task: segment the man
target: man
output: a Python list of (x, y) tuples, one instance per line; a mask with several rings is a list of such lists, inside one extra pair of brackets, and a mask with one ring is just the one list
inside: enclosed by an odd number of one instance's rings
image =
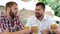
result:
[[(33, 10), (34, 12), (35, 4), (38, 2), (34, 2), (29, 0), (21, 0), (18, 4), (19, 9), (22, 10), (23, 8), (27, 10)], [(29, 8), (28, 9), (28, 7), (29, 7)]]
[[(24, 34), (28, 33), (30, 31), (27, 32), (25, 29), (24, 31), (24, 26), (21, 21), (21, 19), (20, 21), (17, 15), (18, 10), (17, 6), (18, 8), (17, 3), (13, 2), (8, 2), (6, 5), (6, 11), (5, 15), (0, 16), (0, 30), (2, 34), (8, 34), (6, 33), (11, 34)], [(13, 32), (14, 33), (9, 33), (9, 32)]]
[(38, 34), (44, 33), (42, 34), (48, 34), (50, 29), (50, 25), (55, 22), (51, 20), (50, 17), (49, 17), (43, 13), (45, 13), (45, 4), (40, 2), (36, 4), (35, 11), (35, 15), (32, 16), (28, 18), (27, 24), (25, 25), (29, 25), (33, 30), (32, 26), (37, 25), (38, 25)]

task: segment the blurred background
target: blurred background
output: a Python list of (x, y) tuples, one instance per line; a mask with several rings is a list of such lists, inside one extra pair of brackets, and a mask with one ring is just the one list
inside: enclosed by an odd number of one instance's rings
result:
[(23, 22), (25, 24), (26, 24), (28, 17), (32, 16), (33, 14), (34, 16), (34, 10), (35, 12), (34, 8), (35, 10), (35, 5), (37, 2), (41, 2), (45, 3), (46, 7), (45, 12), (45, 14), (51, 17), (53, 21), (54, 20), (57, 21), (55, 22), (59, 24), (60, 22), (60, 0), (0, 0), (0, 15), (3, 15), (5, 12), (5, 6), (7, 2), (12, 1), (16, 2), (18, 4), (18, 8), (19, 10), (17, 15), (19, 15), (19, 16)]

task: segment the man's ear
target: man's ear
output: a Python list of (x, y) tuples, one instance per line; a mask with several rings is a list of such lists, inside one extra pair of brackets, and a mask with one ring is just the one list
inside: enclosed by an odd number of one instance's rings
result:
[(11, 12), (10, 11), (10, 8), (8, 7), (7, 6), (7, 11)]

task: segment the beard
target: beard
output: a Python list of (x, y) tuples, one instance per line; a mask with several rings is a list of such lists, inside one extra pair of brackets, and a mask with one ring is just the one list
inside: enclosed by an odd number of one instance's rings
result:
[(42, 15), (43, 14), (35, 13), (35, 15), (37, 19), (41, 17)]
[(9, 15), (10, 15), (13, 20), (15, 17), (14, 13), (13, 13), (11, 9)]

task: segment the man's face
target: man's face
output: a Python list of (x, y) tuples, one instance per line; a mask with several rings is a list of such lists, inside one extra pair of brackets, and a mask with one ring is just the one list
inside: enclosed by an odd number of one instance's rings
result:
[(42, 6), (36, 6), (35, 11), (35, 16), (38, 18), (42, 16), (44, 14), (45, 10)]
[(11, 6), (9, 14), (12, 18), (16, 17), (18, 10), (18, 9), (17, 5), (13, 4), (13, 6)]

